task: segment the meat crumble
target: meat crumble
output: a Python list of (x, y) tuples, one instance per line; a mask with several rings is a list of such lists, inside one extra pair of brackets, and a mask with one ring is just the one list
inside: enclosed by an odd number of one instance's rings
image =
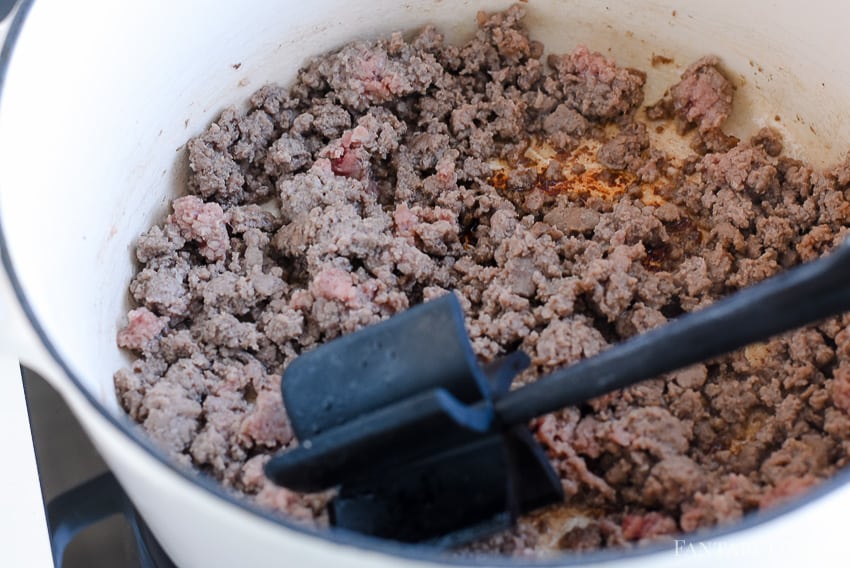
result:
[[(524, 7), (479, 16), (477, 34), (464, 45), (448, 45), (436, 28), (353, 43), (307, 62), (290, 88), (269, 84), (253, 94), (246, 109), (230, 108), (188, 145), (188, 194), (173, 200), (171, 215), (137, 239), (138, 271), (128, 288), (136, 303), (116, 341), (137, 359), (114, 375), (121, 406), (178, 462), (207, 473), (235, 492), (302, 522), (326, 526), (329, 493), (304, 495), (275, 486), (263, 476), (263, 463), (295, 443), (280, 396), (280, 374), (296, 356), (324, 342), (387, 318), (415, 304), (452, 292), (461, 300), (474, 350), (483, 362), (518, 348), (532, 356), (532, 367), (517, 380), (522, 385), (807, 260), (818, 259), (845, 238), (850, 217), (850, 160), (823, 172), (783, 154), (780, 134), (767, 129), (744, 141), (722, 131), (736, 93), (718, 58), (710, 55), (693, 63), (659, 101), (644, 101), (645, 74), (578, 45), (571, 53), (546, 55), (523, 26)], [(466, 551), (533, 556), (639, 543), (739, 520), (742, 516), (798, 495), (847, 465), (850, 448), (850, 316), (840, 316), (534, 420), (531, 426), (562, 479), (566, 502), (522, 518), (516, 529), (471, 545)], [(669, 123), (691, 142), (692, 153), (678, 157), (652, 145), (648, 130)]]

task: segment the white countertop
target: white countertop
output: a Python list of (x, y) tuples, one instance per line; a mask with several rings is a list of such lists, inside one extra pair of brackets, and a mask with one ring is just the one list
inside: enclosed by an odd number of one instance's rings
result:
[(0, 566), (36, 568), (53, 566), (51, 551), (45, 517), (45, 513), (28, 416), (19, 362), (11, 357), (0, 356), (0, 444), (6, 456), (0, 486)]
[[(52, 556), (46, 523), (45, 513), (19, 363), (16, 358), (0, 354), (0, 444), (6, 456), (0, 479), (0, 566), (41, 568), (53, 566)], [(0, 23), (0, 40), (5, 38), (11, 17)]]

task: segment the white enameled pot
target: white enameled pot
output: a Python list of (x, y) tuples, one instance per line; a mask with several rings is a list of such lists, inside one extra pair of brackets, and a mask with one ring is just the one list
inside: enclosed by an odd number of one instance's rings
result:
[[(476, 11), (505, 8), (509, 1), (391, 0), (234, 1), (200, 0), (96, 1), (26, 0), (18, 8), (2, 51), (0, 115), (0, 351), (39, 371), (61, 392), (169, 555), (180, 566), (398, 567), (471, 562), (343, 534), (318, 535), (280, 522), (226, 495), (209, 480), (174, 469), (126, 418), (115, 399), (111, 375), (128, 360), (115, 346), (115, 334), (128, 307), (127, 285), (133, 272), (132, 249), (137, 236), (167, 213), (169, 201), (180, 192), (187, 168), (183, 144), (231, 104), (239, 104), (265, 82), (291, 83), (302, 60), (352, 39), (435, 23), (454, 41), (473, 33)], [(564, 51), (582, 43), (649, 72), (647, 100), (655, 99), (688, 62), (705, 53), (717, 53), (739, 87), (730, 130), (743, 136), (768, 123), (784, 131), (792, 153), (821, 165), (838, 161), (850, 146), (850, 43), (846, 30), (850, 4), (825, 0), (717, 0), (601, 2), (597, 0), (529, 0), (527, 24), (550, 51)], [(733, 527), (636, 552), (558, 558), (549, 563), (641, 566), (788, 565), (837, 565), (845, 545), (843, 513), (850, 510), (850, 485), (843, 474), (806, 499)], [(653, 53), (674, 58), (674, 65), (651, 66)]]

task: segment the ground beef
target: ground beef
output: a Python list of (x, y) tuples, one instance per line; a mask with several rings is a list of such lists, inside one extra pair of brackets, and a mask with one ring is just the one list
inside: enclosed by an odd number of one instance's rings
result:
[[(693, 150), (689, 155), (671, 155), (651, 144), (641, 108), (645, 75), (580, 46), (569, 54), (547, 56), (522, 26), (524, 8), (516, 6), (500, 14), (480, 14), (478, 33), (464, 45), (447, 45), (436, 29), (351, 44), (307, 63), (290, 89), (268, 84), (251, 97), (248, 110), (228, 109), (188, 146), (188, 195), (173, 200), (173, 213), (137, 240), (139, 268), (129, 287), (135, 302), (117, 342), (138, 358), (114, 376), (118, 397), (127, 412), (181, 463), (194, 466), (259, 503), (305, 522), (326, 525), (329, 494), (301, 495), (268, 483), (261, 471), (269, 456), (295, 444), (280, 397), (279, 375), (298, 354), (447, 292), (458, 294), (474, 349), (483, 362), (519, 347), (534, 361), (517, 384), (584, 358), (786, 269), (825, 254), (848, 234), (850, 161), (822, 172), (782, 154), (782, 137), (768, 129), (742, 142), (722, 132), (735, 92), (715, 56), (701, 58), (646, 112), (650, 120), (678, 121)], [(846, 464), (850, 450), (850, 317), (844, 315), (532, 421), (532, 430), (561, 476), (568, 501), (522, 518), (516, 529), (469, 546), (465, 553), (482, 551), (524, 555), (630, 545), (739, 519), (742, 515), (798, 495)]]
[(225, 216), (221, 206), (217, 203), (206, 203), (194, 196), (186, 196), (174, 200), (172, 204), (173, 210), (172, 221), (184, 239), (194, 241), (199, 245), (198, 251), (207, 261), (223, 260), (230, 243), (225, 224)]
[(648, 109), (649, 118), (659, 118), (665, 115), (675, 115), (684, 125), (697, 126), (701, 133), (707, 133), (719, 129), (731, 113), (734, 90), (732, 83), (726, 78), (719, 68), (719, 59), (715, 56), (706, 56), (691, 64), (682, 75), (681, 81), (672, 87), (659, 102)]
[(158, 317), (152, 312), (146, 308), (142, 307), (132, 310), (127, 314), (128, 322), (126, 327), (119, 332), (117, 339), (118, 346), (122, 348), (138, 351), (144, 351), (149, 344), (167, 325), (167, 319)]

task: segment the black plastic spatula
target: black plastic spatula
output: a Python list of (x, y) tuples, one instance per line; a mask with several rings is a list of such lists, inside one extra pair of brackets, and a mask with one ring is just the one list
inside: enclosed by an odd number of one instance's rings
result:
[(301, 446), (275, 457), (265, 466), (268, 477), (278, 484), (303, 492), (340, 487), (331, 505), (332, 524), (351, 530), (405, 542), (431, 541), (451, 546), (510, 526), (519, 514), (563, 499), (560, 481), (525, 424), (532, 418), (704, 360), (850, 309), (850, 244), (845, 242), (827, 257), (787, 271), (703, 309), (613, 347), (596, 356), (550, 374), (529, 385), (510, 391), (511, 379), (530, 362), (520, 351), (484, 367), (478, 366), (464, 328), (461, 306), (451, 293), (297, 357), (282, 376), (284, 403)]

